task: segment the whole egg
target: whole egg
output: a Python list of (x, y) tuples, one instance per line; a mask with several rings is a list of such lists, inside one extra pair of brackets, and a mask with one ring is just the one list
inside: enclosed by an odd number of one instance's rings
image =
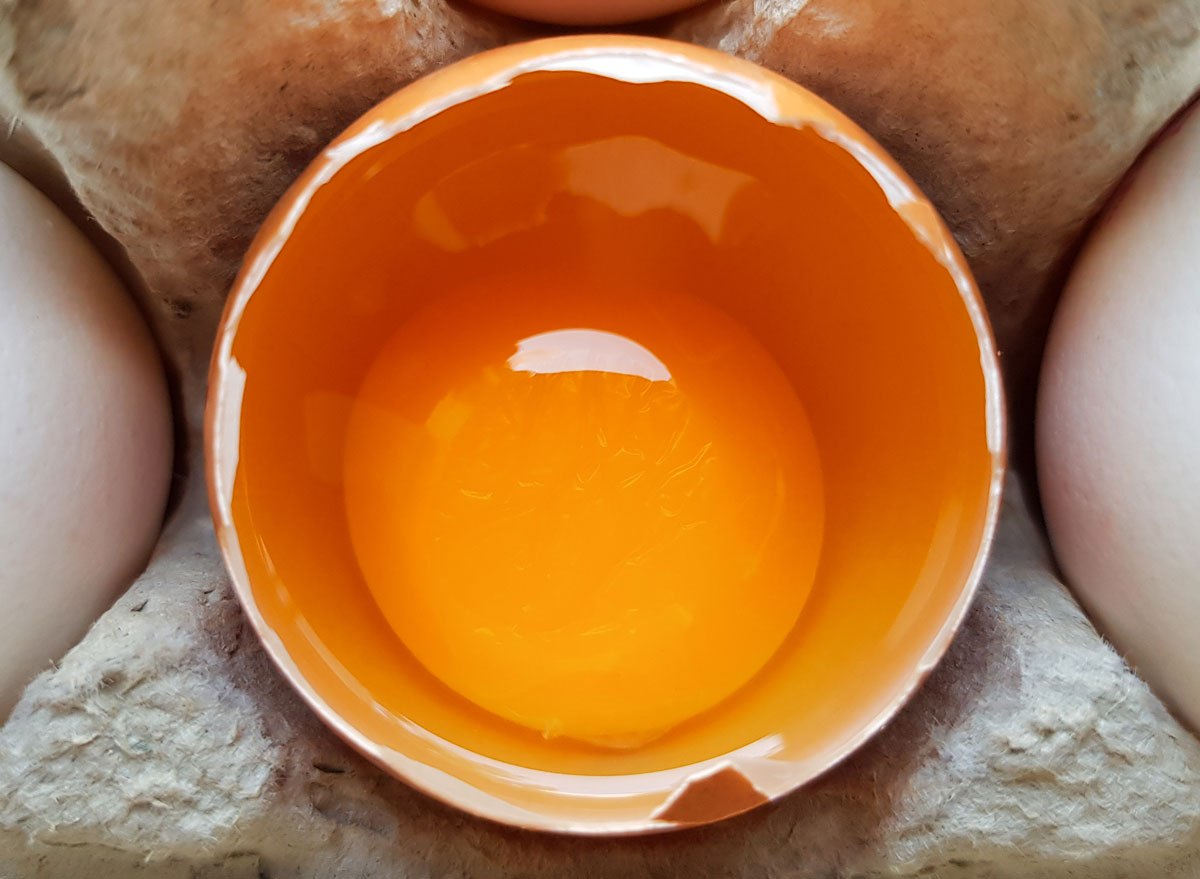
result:
[(5, 165), (0, 166), (0, 470), (0, 720), (6, 717), (26, 683), (74, 644), (90, 624), (141, 569), (158, 534), (171, 478), (173, 450), (170, 404), (160, 358), (147, 327), (115, 276), (79, 231), (41, 193)]
[(1056, 555), (1069, 583), (1102, 630), (1193, 727), (1200, 727), (1200, 500), (1200, 208), (1200, 113), (1192, 111), (1152, 148), (1093, 232), (1074, 268), (1056, 315), (1041, 377), (1037, 424), (1038, 470), (1045, 513)]

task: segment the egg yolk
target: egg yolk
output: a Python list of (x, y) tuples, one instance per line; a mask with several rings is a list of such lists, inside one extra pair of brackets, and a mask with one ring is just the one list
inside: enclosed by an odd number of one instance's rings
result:
[(353, 406), (345, 447), (345, 504), (352, 543), (366, 583), (391, 627), (416, 658), (443, 683), (490, 712), (539, 732), (612, 747), (638, 746), (727, 698), (760, 670), (796, 623), (815, 576), (824, 519), (820, 463), (807, 416), (791, 385), (765, 349), (736, 321), (697, 298), (678, 292), (570, 289), (571, 282), (525, 280), (445, 293), (402, 324), (373, 361)]

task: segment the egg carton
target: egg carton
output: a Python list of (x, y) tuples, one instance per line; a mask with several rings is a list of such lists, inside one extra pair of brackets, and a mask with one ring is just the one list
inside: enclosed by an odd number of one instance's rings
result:
[[(270, 666), (240, 613), (218, 556), (203, 495), (198, 436), (210, 340), (238, 260), (269, 207), (317, 150), (372, 103), (424, 72), (480, 49), (534, 34), (529, 27), (433, 0), (266, 0), (234, 4), (45, 0), (0, 6), (0, 104), (45, 144), (83, 208), (112, 239), (166, 351), (175, 378), (183, 444), (179, 500), (148, 570), (60, 663), (34, 681), (0, 734), (0, 877), (212, 876), (919, 876), (1027, 877), (1200, 875), (1200, 743), (1182, 728), (1091, 626), (1058, 578), (1022, 484), (1011, 478), (994, 554), (970, 616), (939, 668), (885, 731), (832, 772), (784, 800), (708, 828), (630, 840), (567, 839), (516, 831), (465, 816), (426, 798), (360, 759), (321, 725)], [(1116, 0), (933, 0), (907, 4), (812, 0), (724, 0), (643, 28), (738, 53), (803, 82), (857, 119), (905, 166), (945, 215), (978, 277), (997, 330), (1016, 404), (1018, 437), (1061, 268), (1091, 217), (1149, 139), (1200, 85), (1200, 2)]]

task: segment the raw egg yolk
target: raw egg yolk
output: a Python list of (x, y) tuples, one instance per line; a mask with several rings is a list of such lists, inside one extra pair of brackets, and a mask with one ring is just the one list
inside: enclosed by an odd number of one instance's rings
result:
[(820, 466), (807, 415), (786, 377), (761, 345), (728, 315), (685, 293), (568, 289), (570, 282), (530, 284), (527, 280), (443, 294), (403, 323), (372, 363), (353, 406), (345, 448), (345, 503), (351, 537), (365, 581), (393, 630), (427, 670), (458, 693), (495, 714), (539, 732), (612, 747), (636, 747), (724, 700), (758, 672), (793, 628), (814, 580), (824, 521)]

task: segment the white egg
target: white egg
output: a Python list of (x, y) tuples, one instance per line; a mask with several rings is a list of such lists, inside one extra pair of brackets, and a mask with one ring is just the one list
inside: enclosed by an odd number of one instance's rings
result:
[(170, 406), (161, 361), (144, 322), (115, 276), (78, 230), (39, 192), (4, 165), (0, 165), (0, 468), (0, 723), (7, 716), (25, 684), (75, 643), (91, 623), (142, 568), (160, 528), (171, 475), (173, 450)]
[(1153, 147), (1089, 238), (1071, 276), (1054, 321), (1040, 384), (1037, 427), (1038, 472), (1046, 517), (1055, 552), (1068, 582), (1101, 629), (1193, 729), (1200, 730), (1200, 112), (1194, 111)]

